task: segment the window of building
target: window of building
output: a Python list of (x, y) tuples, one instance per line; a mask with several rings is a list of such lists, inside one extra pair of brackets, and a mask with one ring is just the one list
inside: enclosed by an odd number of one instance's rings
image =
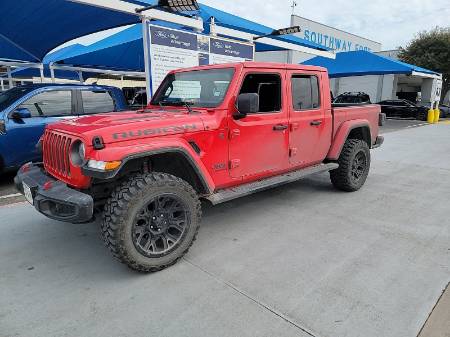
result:
[(244, 80), (240, 93), (257, 93), (259, 96), (259, 113), (277, 112), (281, 110), (281, 77), (277, 74), (248, 74)]
[(26, 101), (20, 105), (20, 108), (26, 108), (30, 111), (32, 116), (35, 117), (64, 116), (72, 114), (72, 95), (70, 90), (57, 90), (55, 91), (49, 91), (40, 93), (34, 96)]
[(320, 98), (318, 80), (317, 76), (303, 75), (294, 75), (292, 78), (292, 92), (293, 106), (294, 110), (304, 110), (315, 109), (320, 106)]
[(87, 114), (91, 114), (107, 112), (111, 112), (115, 110), (114, 102), (109, 92), (105, 91), (92, 91), (82, 90), (81, 93), (83, 103), (84, 113)]

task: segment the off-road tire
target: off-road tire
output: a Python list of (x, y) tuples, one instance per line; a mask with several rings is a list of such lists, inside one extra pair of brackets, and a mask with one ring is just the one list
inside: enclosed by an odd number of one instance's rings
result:
[[(155, 172), (135, 175), (117, 187), (107, 202), (104, 209), (101, 229), (103, 240), (112, 253), (114, 257), (132, 269), (141, 272), (154, 272), (159, 271), (176, 263), (181, 257), (185, 255), (196, 238), (199, 229), (201, 216), (201, 205), (197, 194), (190, 184), (179, 178), (168, 174)], [(170, 193), (181, 199), (188, 210), (189, 225), (186, 229), (186, 233), (174, 250), (161, 257), (149, 257), (139, 252), (134, 243), (132, 233), (136, 214), (142, 210), (148, 200), (164, 193)]]
[[(357, 139), (347, 139), (338, 160), (339, 168), (330, 171), (330, 178), (332, 183), (337, 189), (349, 192), (358, 191), (364, 184), (368, 175), (370, 167), (370, 151), (368, 145), (365, 141)], [(352, 165), (354, 164), (356, 156), (360, 153), (364, 155), (366, 162), (364, 169), (358, 180), (352, 177)]]

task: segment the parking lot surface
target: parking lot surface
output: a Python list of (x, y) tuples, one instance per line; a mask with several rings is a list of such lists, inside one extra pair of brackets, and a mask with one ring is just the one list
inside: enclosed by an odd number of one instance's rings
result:
[(358, 192), (346, 193), (333, 190), (326, 173), (214, 207), (205, 205), (202, 226), (197, 240), (186, 257), (173, 267), (158, 273), (141, 275), (115, 262), (100, 241), (98, 224), (71, 225), (50, 220), (36, 213), (31, 206), (24, 203), (0, 207), (0, 336), (305, 336), (328, 337), (343, 336), (416, 337), (450, 279), (450, 232), (448, 206), (448, 193), (450, 186), (450, 125), (440, 124), (385, 133), (385, 145), (372, 152), (372, 169), (365, 186)]

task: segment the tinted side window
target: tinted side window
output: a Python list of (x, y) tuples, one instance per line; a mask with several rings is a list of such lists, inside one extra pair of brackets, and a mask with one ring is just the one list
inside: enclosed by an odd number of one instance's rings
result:
[(315, 109), (319, 107), (320, 105), (318, 78), (316, 76), (302, 75), (296, 75), (292, 77), (292, 92), (293, 106), (294, 110), (302, 110)]
[(55, 91), (49, 91), (38, 94), (29, 99), (20, 105), (20, 108), (28, 108), (30, 111), (33, 117), (56, 116), (64, 116), (72, 114), (72, 94), (70, 90), (59, 90)]
[(240, 93), (257, 93), (259, 96), (259, 107), (260, 113), (277, 112), (281, 110), (281, 77), (276, 74), (248, 74), (244, 80)]
[(115, 110), (114, 102), (109, 92), (105, 91), (92, 91), (82, 90), (81, 93), (83, 103), (84, 113), (87, 114), (91, 114), (107, 112), (111, 112)]

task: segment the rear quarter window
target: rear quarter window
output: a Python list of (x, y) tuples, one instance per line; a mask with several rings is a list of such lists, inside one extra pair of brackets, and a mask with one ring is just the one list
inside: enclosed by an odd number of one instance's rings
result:
[(94, 114), (98, 113), (111, 112), (115, 110), (115, 104), (110, 92), (106, 91), (94, 91), (82, 90), (81, 93), (84, 114)]

